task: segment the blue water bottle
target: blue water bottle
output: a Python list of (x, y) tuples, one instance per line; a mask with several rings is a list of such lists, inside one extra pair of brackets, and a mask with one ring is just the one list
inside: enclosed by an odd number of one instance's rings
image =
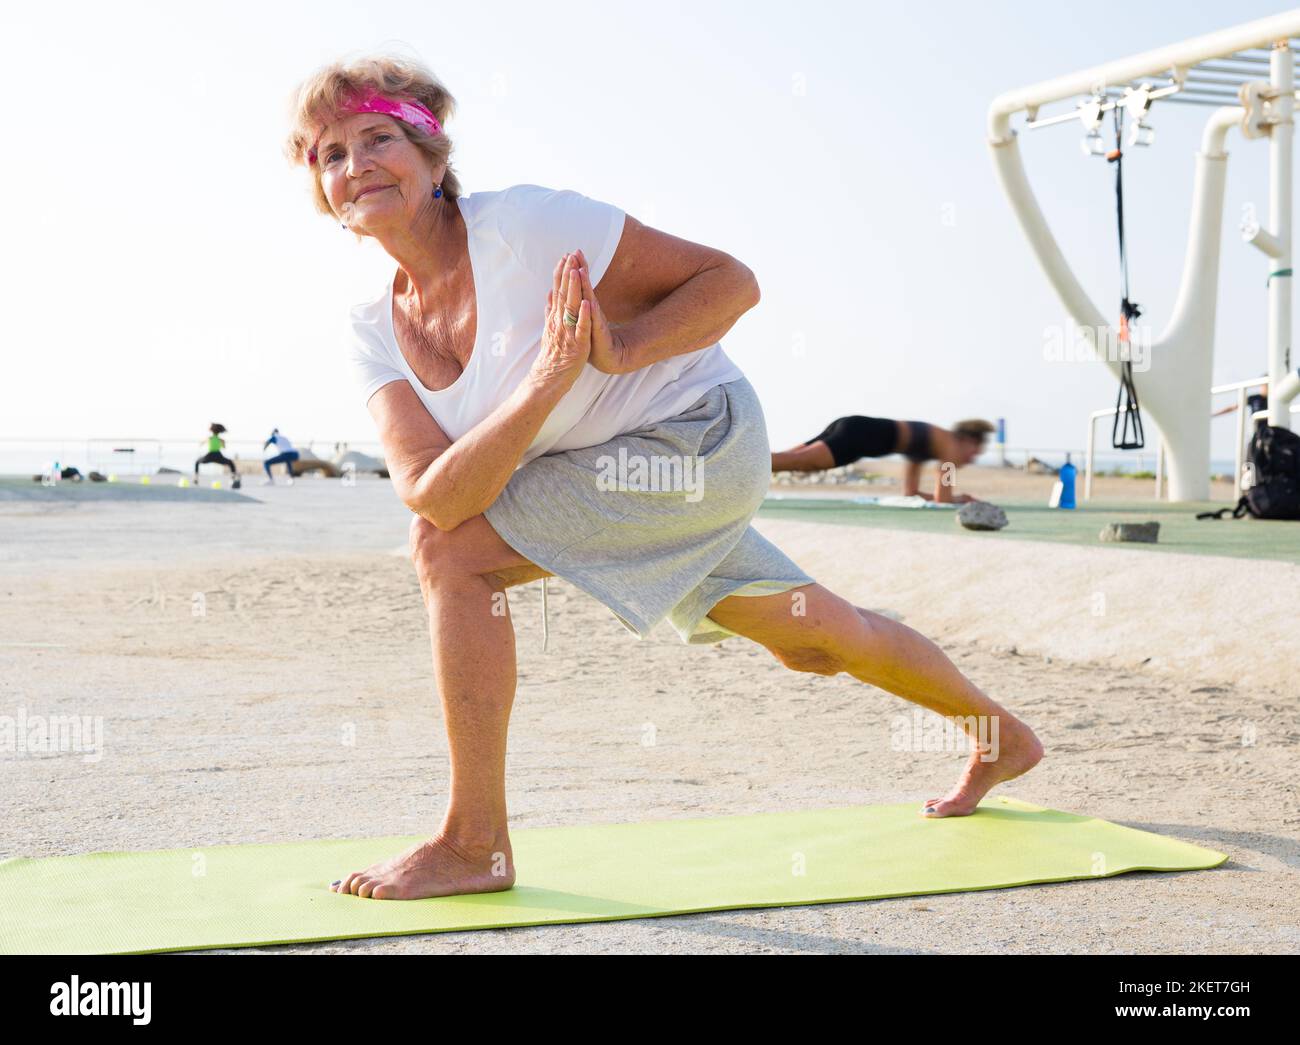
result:
[(1075, 490), (1075, 483), (1077, 470), (1070, 460), (1070, 456), (1068, 452), (1066, 463), (1060, 468), (1059, 479), (1062, 486), (1060, 500), (1058, 506), (1063, 509), (1076, 509)]

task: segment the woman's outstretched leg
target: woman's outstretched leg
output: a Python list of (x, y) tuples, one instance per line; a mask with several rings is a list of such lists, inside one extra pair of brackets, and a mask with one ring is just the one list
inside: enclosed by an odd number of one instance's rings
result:
[(411, 551), (429, 617), (435, 683), (442, 702), (450, 752), (450, 798), (440, 826), (431, 838), (397, 855), (333, 883), (330, 889), (378, 899), (406, 899), (510, 889), (516, 879), (507, 827), (505, 768), (508, 723), (516, 686), (516, 648), (505, 587), (550, 575), (508, 547), (481, 514), (450, 531), (441, 531), (417, 516), (411, 527)]
[(970, 815), (991, 787), (1029, 771), (1043, 756), (1043, 748), (1031, 728), (981, 691), (963, 675), (937, 645), (909, 627), (853, 605), (817, 583), (769, 596), (731, 596), (718, 602), (707, 616), (726, 627), (768, 648), (787, 667), (831, 676), (843, 672), (930, 709), (959, 725), (973, 741), (971, 756), (960, 779), (945, 797), (927, 800), (922, 812), (936, 817)]
[(782, 471), (814, 471), (827, 470), (836, 467), (831, 451), (825, 442), (815, 441), (809, 444), (798, 446), (786, 451), (772, 452), (771, 468), (773, 472)]

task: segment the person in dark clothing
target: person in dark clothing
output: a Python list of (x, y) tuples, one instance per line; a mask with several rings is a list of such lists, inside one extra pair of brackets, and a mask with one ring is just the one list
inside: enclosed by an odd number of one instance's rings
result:
[(200, 465), (204, 463), (217, 463), (227, 466), (230, 470), (233, 481), (231, 485), (234, 490), (240, 488), (241, 483), (235, 463), (224, 455), (222, 451), (226, 444), (220, 435), (226, 431), (226, 427), (218, 423), (212, 423), (210, 427), (210, 434), (207, 440), (207, 452), (195, 461), (194, 470), (194, 483), (198, 483)]
[(293, 462), (300, 458), (300, 454), (276, 427), (263, 445), (263, 452), (272, 451), (270, 455), (264, 458), (263, 465), (266, 475), (262, 485), (270, 485), (274, 482), (271, 467), (276, 464), (283, 464), (285, 468), (287, 485), (293, 485)]
[[(894, 453), (902, 453), (909, 461), (903, 480), (903, 495), (916, 495), (943, 503), (963, 503), (977, 499), (965, 494), (956, 495), (953, 490), (955, 469), (971, 463), (983, 450), (987, 436), (996, 429), (987, 420), (973, 419), (958, 422), (951, 430), (920, 421), (904, 421), (850, 414), (832, 421), (821, 433), (789, 450), (772, 453), (772, 470), (810, 472), (845, 466), (865, 457), (882, 457)], [(930, 460), (940, 461), (933, 497), (919, 491), (921, 464)]]
[[(1261, 384), (1258, 391), (1252, 392), (1246, 396), (1246, 416), (1248, 420), (1256, 413), (1267, 411), (1268, 407), (1268, 384)], [(1238, 405), (1234, 403), (1211, 413), (1211, 417), (1215, 417), (1236, 411)], [(1258, 419), (1256, 423), (1267, 423), (1267, 416)]]

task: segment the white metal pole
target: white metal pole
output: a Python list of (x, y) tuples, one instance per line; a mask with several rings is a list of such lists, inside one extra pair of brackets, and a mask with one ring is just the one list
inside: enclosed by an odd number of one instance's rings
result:
[(1155, 454), (1156, 458), (1155, 477), (1155, 489), (1154, 496), (1157, 501), (1161, 500), (1164, 471), (1164, 442), (1157, 431), (1157, 444)]
[(1089, 422), (1085, 456), (1085, 487), (1084, 500), (1091, 499), (1092, 491), (1092, 478), (1094, 470), (1095, 452), (1095, 424), (1097, 420), (1106, 417), (1114, 417), (1117, 412), (1117, 408), (1110, 408), (1092, 412), (1089, 416)]
[(1293, 59), (1288, 40), (1282, 39), (1275, 44), (1271, 53), (1271, 83), (1276, 96), (1272, 101), (1276, 120), (1270, 128), (1270, 216), (1272, 236), (1280, 248), (1278, 256), (1273, 261), (1268, 286), (1269, 387), (1269, 421), (1271, 425), (1289, 427), (1289, 408), (1275, 393), (1290, 369), (1292, 265), (1292, 197), (1294, 80)]
[(1236, 447), (1234, 461), (1234, 507), (1242, 494), (1242, 473), (1244, 462), (1246, 422), (1246, 386), (1237, 390), (1238, 394), (1237, 401)]
[(1091, 500), (1092, 492), (1095, 433), (1095, 423), (1098, 416), (1094, 413), (1089, 418), (1088, 430), (1086, 444), (1084, 500)]
[(1038, 108), (1053, 101), (1089, 94), (1099, 85), (1120, 85), (1166, 72), (1176, 67), (1186, 68), (1210, 59), (1221, 58), (1249, 48), (1269, 46), (1271, 42), (1300, 34), (1300, 9), (1293, 9), (1282, 13), (1104, 64), (1001, 94), (992, 103), (989, 114), (989, 129), (991, 142), (1007, 141), (1010, 135), (1010, 115), (1028, 109), (1030, 118), (1036, 117)]

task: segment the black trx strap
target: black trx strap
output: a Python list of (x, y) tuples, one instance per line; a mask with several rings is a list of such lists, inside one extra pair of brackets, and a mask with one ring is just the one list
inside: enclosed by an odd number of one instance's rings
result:
[[(1113, 110), (1116, 139), (1115, 149), (1107, 155), (1107, 161), (1115, 164), (1118, 235), (1122, 288), (1120, 341), (1127, 345), (1129, 341), (1129, 324), (1141, 314), (1140, 308), (1130, 300), (1123, 206), (1122, 157), (1122, 106), (1117, 104)], [(1122, 361), (1121, 384), (1118, 392), (1112, 432), (1112, 446), (1117, 449), (1140, 449), (1144, 447), (1144, 436), (1137, 394), (1133, 381), (1131, 358)]]
[(1224, 515), (1230, 512), (1234, 519), (1242, 517), (1248, 513), (1248, 500), (1244, 496), (1239, 499), (1238, 504), (1233, 508), (1224, 507), (1216, 511), (1208, 511), (1196, 514), (1196, 519), (1210, 519), (1219, 520), (1223, 519)]

